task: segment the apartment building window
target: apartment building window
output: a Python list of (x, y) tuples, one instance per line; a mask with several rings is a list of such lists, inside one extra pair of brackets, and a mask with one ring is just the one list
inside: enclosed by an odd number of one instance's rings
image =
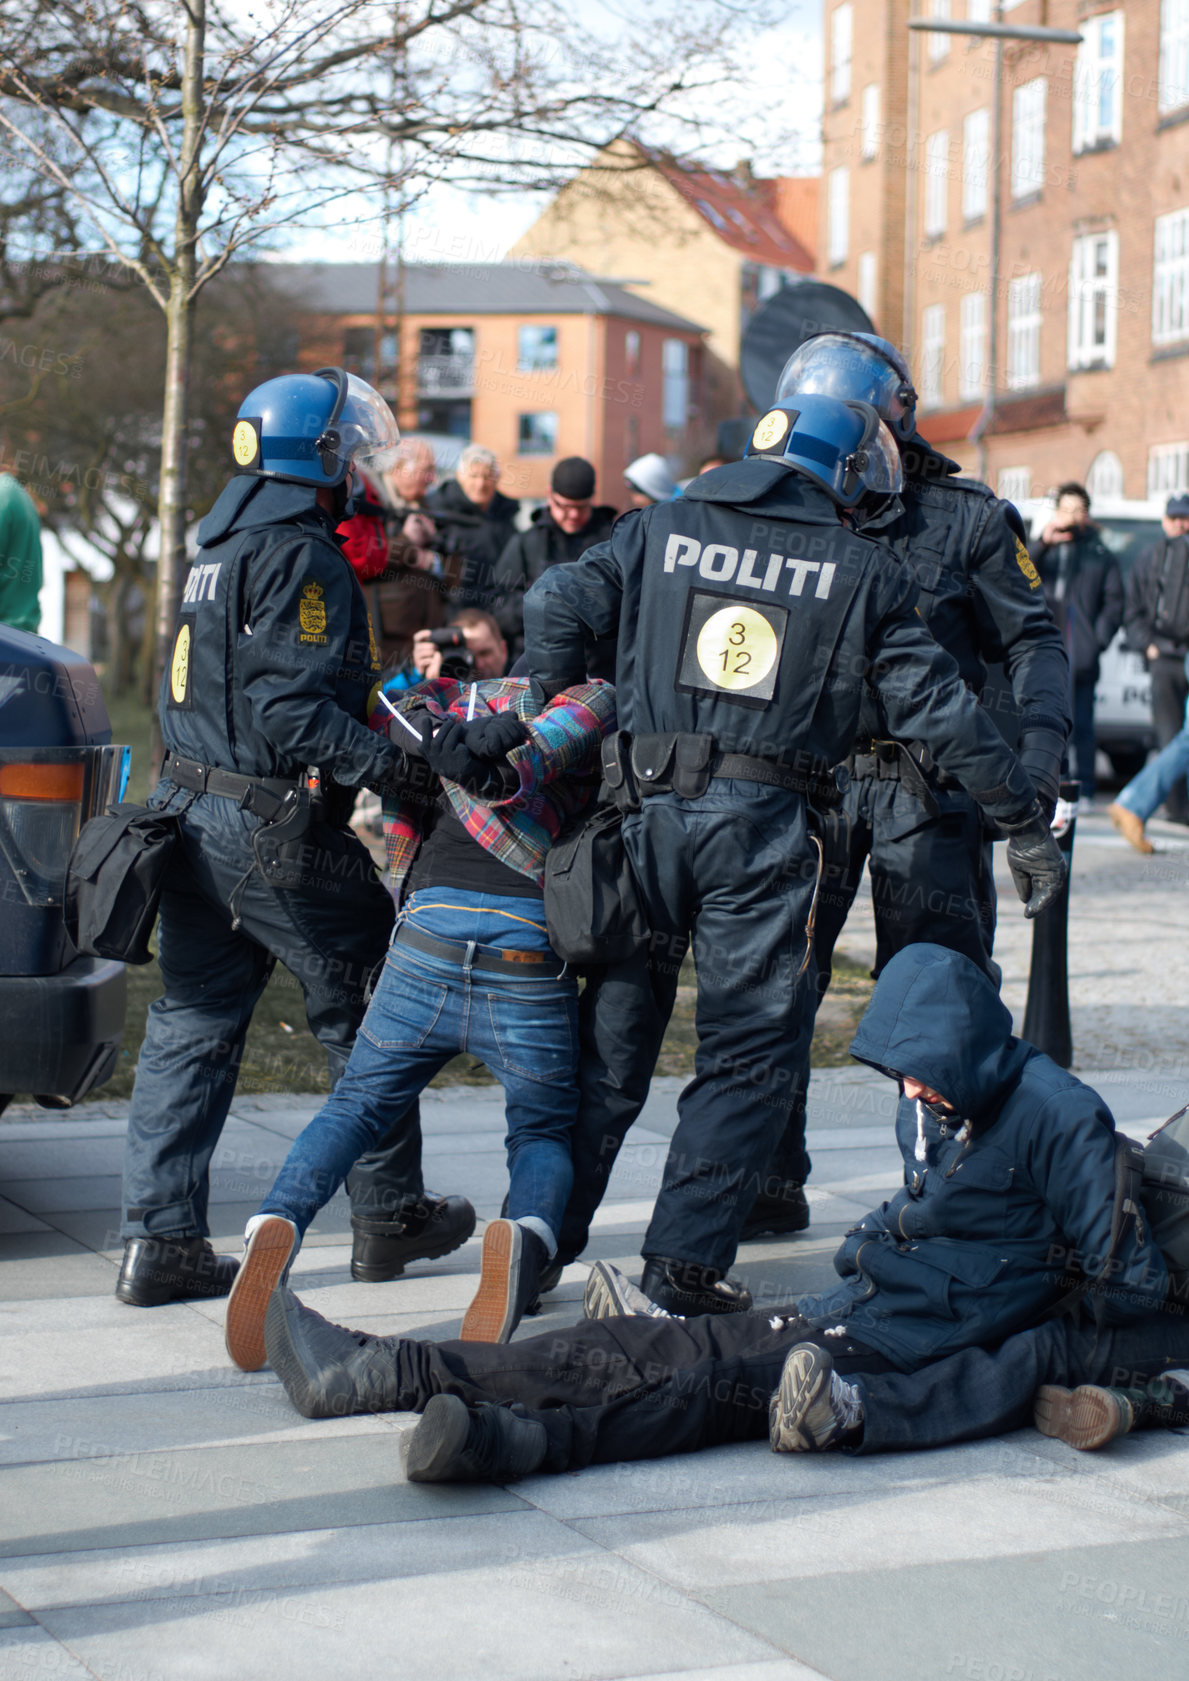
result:
[(967, 21), (983, 23), (994, 21), (992, 16), (993, 0), (968, 0), (967, 9)]
[(558, 359), (557, 328), (552, 326), (525, 325), (518, 328), (518, 372), (532, 372), (550, 370), (557, 367)]
[(988, 201), (989, 151), (989, 110), (981, 108), (965, 116), (963, 127), (963, 172), (962, 211), (964, 221), (971, 222), (986, 215)]
[(662, 422), (665, 427), (678, 430), (686, 427), (689, 411), (689, 348), (685, 341), (677, 339), (665, 339), (662, 348), (663, 387), (662, 392)]
[(987, 387), (987, 295), (983, 292), (971, 292), (962, 296), (960, 308), (959, 381), (959, 396), (961, 400), (970, 401), (984, 397)]
[(939, 407), (943, 400), (945, 345), (945, 309), (943, 304), (927, 306), (922, 313), (921, 403), (927, 407)]
[(557, 450), (558, 417), (555, 412), (521, 413), (518, 418), (518, 455), (554, 455)]
[(1177, 343), (1189, 337), (1189, 208), (1156, 218), (1153, 284), (1152, 343), (1158, 346)]
[(1073, 105), (1073, 149), (1076, 153), (1119, 142), (1121, 137), (1124, 18), (1121, 10), (1086, 19), (1081, 25), (1083, 40), (1077, 52), (1074, 70)]
[(943, 235), (946, 229), (949, 164), (949, 134), (943, 130), (929, 135), (925, 142), (924, 234), (928, 239)]
[(1181, 441), (1151, 447), (1148, 454), (1147, 493), (1151, 499), (1161, 499), (1171, 494), (1189, 491), (1189, 441)]
[(830, 99), (834, 105), (844, 103), (850, 98), (852, 63), (853, 9), (849, 2), (836, 7), (831, 16), (830, 30), (831, 60)]
[(1160, 24), (1158, 107), (1161, 113), (1176, 110), (1189, 103), (1189, 0), (1162, 0)]
[(1001, 468), (997, 477), (997, 493), (999, 497), (1018, 505), (1029, 499), (1031, 492), (1031, 469), (1026, 466)]
[(1014, 200), (1029, 197), (1041, 189), (1044, 177), (1044, 134), (1046, 91), (1046, 78), (1038, 77), (1015, 89), (1013, 96), (1011, 196)]
[(877, 83), (866, 84), (863, 90), (861, 105), (861, 133), (860, 152), (863, 161), (869, 161), (875, 158), (878, 152), (880, 116), (880, 89)]
[(869, 317), (875, 319), (878, 313), (877, 304), (877, 254), (872, 250), (860, 254), (858, 259), (857, 280), (857, 296), (859, 304)]
[(1077, 238), (1073, 242), (1069, 278), (1068, 363), (1070, 369), (1112, 366), (1115, 358), (1118, 294), (1118, 238), (1114, 231)]
[(1040, 379), (1040, 346), (1042, 319), (1042, 274), (1034, 272), (1010, 281), (1008, 292), (1007, 353), (1006, 383), (1010, 389), (1023, 389), (1037, 385)]
[[(927, 51), (929, 65), (935, 65), (945, 60), (950, 53), (950, 36), (944, 33), (929, 33), (926, 37), (928, 44)], [(929, 15), (934, 20), (949, 20), (951, 15), (950, 0), (930, 0)]]
[(849, 247), (849, 170), (844, 166), (831, 170), (828, 177), (827, 196), (827, 259), (832, 266), (846, 261)]
[(1124, 475), (1121, 460), (1115, 452), (1106, 449), (1096, 455), (1086, 475), (1085, 484), (1093, 505), (1104, 499), (1121, 499), (1124, 494)]
[(641, 367), (641, 340), (640, 333), (635, 330), (626, 330), (624, 339), (625, 371), (629, 378), (633, 378), (639, 375)]

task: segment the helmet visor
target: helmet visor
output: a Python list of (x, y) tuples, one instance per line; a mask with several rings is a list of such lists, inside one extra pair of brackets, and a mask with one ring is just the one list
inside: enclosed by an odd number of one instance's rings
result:
[(400, 437), (396, 421), (389, 406), (377, 390), (353, 374), (348, 374), (346, 396), (335, 427), (339, 440), (336, 453), (342, 461), (353, 463), (374, 473), (386, 472), (395, 464)]
[(821, 334), (807, 340), (789, 357), (778, 382), (775, 405), (792, 404), (797, 396), (815, 394), (868, 403), (893, 426), (909, 414), (915, 395), (906, 384), (901, 373), (871, 347), (857, 339), (838, 334)]
[(866, 456), (866, 464), (858, 470), (860, 480), (866, 492), (880, 496), (887, 496), (899, 493), (903, 486), (902, 458), (894, 436), (885, 422), (879, 419), (876, 429), (864, 443), (860, 452)]

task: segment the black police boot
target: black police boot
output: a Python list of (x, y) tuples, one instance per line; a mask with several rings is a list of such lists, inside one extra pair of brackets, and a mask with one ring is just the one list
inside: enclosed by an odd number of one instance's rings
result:
[(545, 1244), (536, 1233), (512, 1220), (498, 1218), (489, 1222), (483, 1238), (479, 1287), (462, 1320), (459, 1340), (502, 1344), (508, 1342), (531, 1301), (539, 1296), (542, 1273), (549, 1259)]
[(640, 1289), (654, 1304), (677, 1316), (747, 1312), (753, 1307), (753, 1297), (743, 1284), (726, 1276), (714, 1269), (683, 1261), (646, 1256)]
[(229, 1294), (240, 1264), (235, 1258), (215, 1255), (208, 1240), (200, 1236), (166, 1238), (139, 1237), (126, 1240), (123, 1262), (115, 1291), (117, 1298), (125, 1304), (146, 1307), (165, 1304), (171, 1301), (221, 1297)]
[(460, 1397), (442, 1393), (430, 1399), (415, 1429), (402, 1442), (406, 1476), (410, 1482), (484, 1481), (502, 1482), (532, 1474), (541, 1466), (547, 1452), (547, 1437), (541, 1422), (519, 1417), (510, 1407), (482, 1402), (469, 1409)]
[(468, 1200), (459, 1196), (438, 1196), (426, 1191), (418, 1202), (385, 1215), (352, 1215), (353, 1245), (351, 1275), (358, 1282), (385, 1282), (400, 1276), (409, 1262), (441, 1258), (459, 1248), (475, 1232), (476, 1212)]
[(790, 1235), (807, 1230), (810, 1224), (809, 1206), (802, 1185), (797, 1182), (768, 1180), (758, 1195), (745, 1221), (739, 1238), (740, 1242), (752, 1241), (766, 1235)]
[(400, 1409), (401, 1395), (398, 1387), (396, 1353), (401, 1338), (378, 1337), (336, 1326), (305, 1306), (283, 1282), (272, 1293), (265, 1318), (265, 1347), (268, 1361), (282, 1383), (293, 1406), (306, 1418), (327, 1418)]

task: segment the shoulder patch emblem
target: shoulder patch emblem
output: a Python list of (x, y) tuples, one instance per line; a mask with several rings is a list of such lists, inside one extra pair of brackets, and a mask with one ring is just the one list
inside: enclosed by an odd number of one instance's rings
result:
[(299, 607), (300, 641), (325, 642), (327, 618), (324, 600), (324, 587), (316, 581), (309, 581), (303, 587)]
[(1016, 558), (1020, 569), (1027, 580), (1031, 589), (1038, 589), (1041, 585), (1041, 580), (1036, 568), (1023, 542), (1016, 536), (1015, 541)]

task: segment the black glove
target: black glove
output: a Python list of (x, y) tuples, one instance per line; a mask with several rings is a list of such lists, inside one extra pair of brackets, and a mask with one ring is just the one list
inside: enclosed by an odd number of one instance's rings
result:
[(402, 713), (399, 719), (395, 717), (390, 718), (387, 727), (388, 740), (406, 756), (427, 758), (427, 748), (438, 720), (427, 708), (421, 707), (410, 713)]
[(1021, 765), (1028, 773), (1039, 794), (1042, 809), (1047, 821), (1051, 821), (1059, 795), (1065, 740), (1059, 732), (1044, 728), (1032, 728), (1023, 730), (1017, 754)]
[(477, 758), (470, 750), (467, 740), (468, 725), (464, 719), (451, 715), (443, 723), (426, 748), (426, 756), (432, 768), (442, 777), (457, 784), (482, 801), (501, 797), (518, 783), (518, 777), (506, 764)]
[(528, 728), (512, 710), (496, 714), (489, 714), (474, 720), (466, 726), (466, 738), (468, 747), (477, 758), (484, 760), (502, 759), (509, 751), (528, 739)]
[(1058, 896), (1067, 881), (1068, 864), (1038, 807), (1020, 823), (1006, 823), (1002, 826), (1010, 832), (1006, 853), (1016, 891), (1024, 905), (1026, 918), (1034, 918)]

